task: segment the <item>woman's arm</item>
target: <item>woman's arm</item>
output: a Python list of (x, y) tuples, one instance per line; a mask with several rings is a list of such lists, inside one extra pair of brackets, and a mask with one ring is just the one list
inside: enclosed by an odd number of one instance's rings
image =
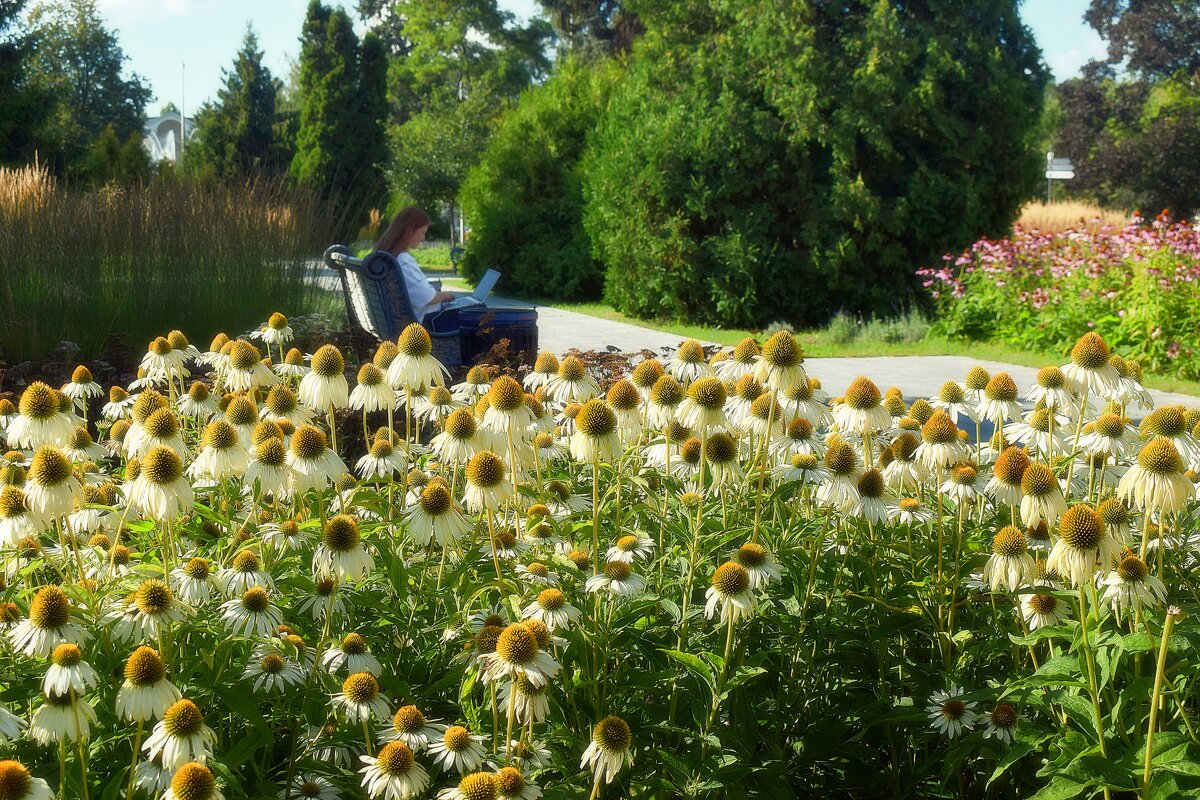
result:
[(435, 302), (437, 294), (420, 268), (415, 259), (410, 253), (404, 252), (398, 255), (396, 259), (406, 284), (414, 318), (420, 322), (431, 304)]

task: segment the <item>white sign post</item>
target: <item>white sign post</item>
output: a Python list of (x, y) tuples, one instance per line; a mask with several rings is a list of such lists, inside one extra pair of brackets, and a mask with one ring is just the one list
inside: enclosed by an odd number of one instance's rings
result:
[(1075, 178), (1074, 166), (1070, 160), (1065, 158), (1055, 158), (1052, 150), (1047, 152), (1047, 168), (1045, 172), (1045, 177), (1047, 181), (1047, 204), (1052, 203), (1052, 180), (1069, 180)]

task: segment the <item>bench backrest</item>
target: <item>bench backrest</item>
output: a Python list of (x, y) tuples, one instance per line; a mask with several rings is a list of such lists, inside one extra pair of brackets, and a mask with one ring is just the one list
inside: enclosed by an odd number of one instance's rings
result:
[(384, 251), (375, 251), (361, 259), (354, 257), (349, 249), (341, 245), (334, 245), (327, 249), (324, 256), (326, 265), (338, 272), (351, 322), (379, 340), (396, 339), (403, 328), (414, 321), (406, 285), (395, 257)]

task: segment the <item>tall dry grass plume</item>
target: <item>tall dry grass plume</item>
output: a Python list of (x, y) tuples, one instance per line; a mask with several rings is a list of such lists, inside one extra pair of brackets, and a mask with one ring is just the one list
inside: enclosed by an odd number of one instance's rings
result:
[(179, 328), (200, 339), (224, 330), (233, 336), (249, 329), (275, 309), (296, 315), (328, 306), (328, 298), (304, 278), (311, 264), (340, 234), (345, 209), (312, 193), (296, 189), (282, 179), (250, 179), (240, 182), (196, 182), (167, 175), (137, 184), (110, 184), (95, 190), (53, 180), (43, 166), (0, 170), (0, 358), (10, 362), (40, 358), (65, 339), (81, 345), (83, 359), (102, 352), (107, 336), (118, 332), (138, 348), (165, 330)]
[(1034, 229), (1045, 232), (1058, 232), (1070, 229), (1095, 231), (1107, 226), (1118, 229), (1127, 225), (1131, 217), (1130, 211), (1107, 209), (1089, 203), (1074, 201), (1055, 201), (1049, 204), (1039, 201), (1029, 203), (1023, 207), (1020, 215), (1015, 224), (1028, 231)]

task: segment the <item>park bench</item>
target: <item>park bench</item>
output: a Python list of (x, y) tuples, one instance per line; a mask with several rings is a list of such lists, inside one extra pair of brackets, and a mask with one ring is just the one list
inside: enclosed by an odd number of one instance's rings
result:
[[(325, 251), (324, 258), (326, 265), (338, 273), (351, 323), (379, 341), (387, 339), (395, 340), (406, 326), (419, 320), (414, 319), (406, 285), (394, 257), (385, 251), (375, 251), (359, 259), (344, 245), (333, 245)], [(446, 366), (457, 366), (462, 363), (458, 330), (443, 332), (429, 331), (433, 342), (433, 355)]]

